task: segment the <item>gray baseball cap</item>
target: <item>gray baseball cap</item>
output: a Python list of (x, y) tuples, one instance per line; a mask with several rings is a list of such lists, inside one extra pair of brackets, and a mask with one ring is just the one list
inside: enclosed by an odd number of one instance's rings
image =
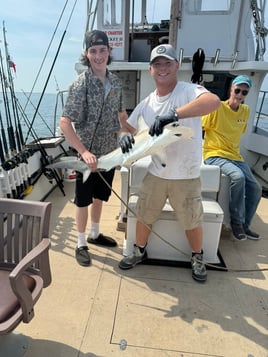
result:
[(177, 55), (175, 49), (169, 44), (163, 44), (156, 47), (152, 50), (150, 60), (150, 65), (156, 58), (161, 57), (163, 57), (168, 58), (168, 59), (177, 61)]

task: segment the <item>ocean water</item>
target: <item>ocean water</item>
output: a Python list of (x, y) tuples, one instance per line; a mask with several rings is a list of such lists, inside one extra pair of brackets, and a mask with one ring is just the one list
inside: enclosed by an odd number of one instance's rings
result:
[[(66, 93), (64, 93), (62, 97), (56, 94), (51, 93), (43, 95), (41, 100), (41, 93), (31, 93), (33, 94), (27, 93), (17, 92), (16, 95), (19, 122), (21, 126), (23, 134), (24, 142), (28, 143), (39, 138), (49, 137), (56, 135), (60, 117), (62, 112), (62, 104), (65, 99)], [(257, 125), (268, 132), (268, 98), (268, 96), (264, 101), (262, 112), (267, 115), (262, 115)], [(7, 122), (5, 106), (2, 93), (0, 91), (0, 108), (3, 127), (8, 127)], [(9, 97), (9, 108), (11, 115), (14, 132), (17, 125), (14, 121), (12, 103)], [(261, 100), (261, 97), (257, 107), (258, 111)], [(36, 111), (38, 105), (39, 107), (38, 111)]]
[[(35, 115), (36, 108), (39, 102), (41, 97), (41, 93), (32, 93), (32, 94), (28, 102), (29, 93), (24, 94), (22, 93), (16, 93), (16, 95), (23, 108), (24, 108), (28, 100), (27, 106), (25, 109), (25, 113), (29, 119), (31, 124), (34, 118), (33, 125), (33, 129), (38, 135), (38, 137), (44, 137), (54, 135), (57, 131), (57, 129), (62, 110), (62, 100), (65, 100), (66, 92), (62, 98), (54, 94), (44, 94), (39, 107), (38, 113)], [(268, 94), (264, 101), (262, 109), (262, 113), (267, 115), (262, 115), (258, 123), (259, 127), (268, 131)], [(28, 126), (22, 116), (20, 121), (23, 129), (23, 132), (27, 133)], [(260, 97), (257, 106), (257, 110), (259, 110), (261, 102), (261, 98)], [(1, 109), (1, 103), (0, 106)]]
[[(17, 128), (19, 122), (22, 129), (24, 141), (28, 143), (38, 138), (48, 137), (53, 136), (57, 133), (57, 129), (62, 111), (62, 101), (60, 96), (55, 93), (44, 94), (41, 99), (41, 93), (26, 93), (18, 92), (15, 94), (16, 98), (13, 102), (9, 95), (9, 110), (12, 123), (13, 129)], [(1, 91), (0, 94), (0, 109), (4, 128), (10, 127), (6, 112), (6, 106)], [(18, 115), (14, 116), (14, 111), (12, 103), (17, 103), (15, 111)], [(14, 121), (14, 117), (19, 119)]]

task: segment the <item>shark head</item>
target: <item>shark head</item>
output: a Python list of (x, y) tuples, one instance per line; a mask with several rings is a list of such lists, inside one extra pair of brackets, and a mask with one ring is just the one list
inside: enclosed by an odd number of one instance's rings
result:
[(193, 136), (193, 132), (192, 128), (183, 126), (182, 127), (178, 121), (176, 121), (165, 126), (163, 132), (167, 131), (172, 133), (179, 138), (179, 137), (183, 139), (191, 139)]
[(88, 166), (81, 160), (74, 156), (66, 156), (68, 157), (64, 157), (60, 158), (60, 160), (52, 164), (45, 166), (48, 168), (55, 169), (53, 168), (69, 169), (77, 171), (83, 174), (83, 182), (85, 182), (88, 178), (91, 172)]

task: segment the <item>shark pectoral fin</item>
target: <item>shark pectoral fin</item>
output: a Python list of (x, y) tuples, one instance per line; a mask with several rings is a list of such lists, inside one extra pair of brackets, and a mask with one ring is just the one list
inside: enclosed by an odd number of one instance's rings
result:
[(157, 154), (158, 158), (160, 159), (161, 165), (162, 167), (166, 167), (167, 157), (166, 152), (160, 152), (158, 153)]
[(83, 174), (83, 183), (85, 183), (86, 182), (88, 178), (91, 173), (92, 172), (88, 169), (84, 171)]

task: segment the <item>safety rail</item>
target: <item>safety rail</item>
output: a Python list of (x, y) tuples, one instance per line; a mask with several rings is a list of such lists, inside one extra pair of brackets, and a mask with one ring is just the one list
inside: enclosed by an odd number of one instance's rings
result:
[(259, 93), (259, 102), (256, 111), (254, 130), (255, 133), (260, 133), (265, 136), (268, 136), (268, 91), (262, 89)]

